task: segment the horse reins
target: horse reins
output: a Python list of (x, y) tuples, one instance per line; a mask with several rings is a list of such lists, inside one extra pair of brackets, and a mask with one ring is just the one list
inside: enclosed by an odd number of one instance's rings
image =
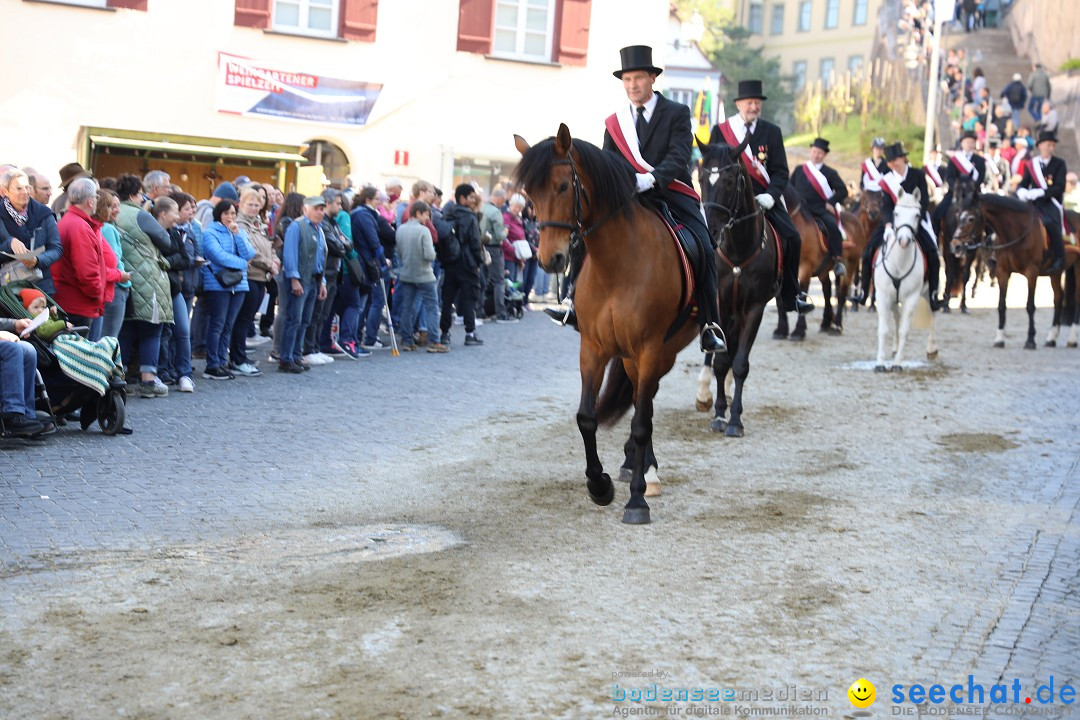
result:
[[(903, 280), (910, 275), (914, 269), (920, 253), (914, 253), (911, 266), (902, 276), (896, 277), (891, 274), (886, 264), (886, 260), (888, 256), (888, 243), (882, 250), (880, 265), (892, 282), (895, 288), (899, 293), (899, 287)], [(894, 234), (898, 237), (900, 229), (906, 228), (912, 231), (912, 242), (917, 245), (918, 242), (916, 237), (918, 230), (917, 226), (904, 224), (895, 229)]]
[(583, 229), (583, 223), (585, 216), (585, 211), (583, 207), (583, 200), (589, 211), (591, 211), (591, 203), (579, 176), (573, 159), (569, 155), (565, 158), (552, 161), (552, 165), (569, 165), (571, 170), (574, 201), (573, 222), (549, 221), (539, 222), (537, 226), (538, 232), (550, 227), (568, 230), (570, 234), (570, 249), (574, 249), (606, 222), (621, 211), (624, 207), (618, 206), (590, 227)]
[[(703, 206), (715, 208), (725, 213), (729, 219), (718, 230), (720, 238), (717, 248), (719, 256), (731, 269), (733, 277), (732, 302), (732, 312), (738, 312), (739, 282), (745, 266), (750, 265), (762, 252), (766, 246), (767, 236), (763, 229), (761, 242), (757, 249), (749, 257), (738, 264), (734, 263), (723, 249), (724, 238), (730, 235), (730, 231), (737, 225), (747, 220), (763, 214), (763, 209), (758, 205), (753, 212), (738, 217), (735, 211), (720, 203), (710, 202), (702, 202)], [(716, 172), (728, 172), (732, 168), (737, 172), (736, 197), (736, 203), (741, 195), (744, 185), (744, 175), (739, 165), (734, 165)]]
[[(1029, 225), (1026, 231), (1022, 235), (1015, 239), (1000, 245), (994, 245), (987, 242), (970, 242), (962, 244), (965, 250), (969, 250), (986, 249), (992, 252), (1014, 246), (1026, 240), (1036, 226), (1041, 222), (1037, 213), (1033, 208), (1029, 208)], [(962, 240), (971, 235), (958, 237), (954, 233), (953, 240)], [(961, 219), (965, 213), (973, 212), (971, 208), (966, 208), (961, 215)], [(984, 225), (986, 222), (985, 214), (980, 208), (978, 213), (983, 216)]]

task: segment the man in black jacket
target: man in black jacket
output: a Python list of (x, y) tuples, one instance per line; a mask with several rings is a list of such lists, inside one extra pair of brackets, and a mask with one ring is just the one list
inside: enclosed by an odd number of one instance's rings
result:
[(788, 184), (789, 174), (782, 134), (778, 126), (760, 118), (762, 103), (766, 100), (760, 80), (739, 81), (735, 104), (738, 112), (713, 129), (709, 144), (725, 143), (735, 148), (749, 133), (750, 140), (741, 159), (751, 175), (758, 203), (763, 209), (767, 218), (781, 238), (784, 257), (783, 278), (780, 293), (782, 307), (785, 312), (796, 311), (804, 315), (815, 307), (799, 289), (798, 272), (801, 253), (801, 239), (790, 218), (781, 197)]
[(846, 273), (846, 268), (843, 262), (843, 239), (840, 227), (839, 205), (847, 198), (848, 192), (846, 186), (835, 169), (823, 164), (829, 149), (829, 142), (823, 138), (816, 138), (811, 145), (809, 162), (796, 167), (791, 179), (792, 187), (798, 191), (808, 211), (825, 226), (828, 238), (829, 252), (833, 259), (835, 276), (840, 277)]
[(461, 249), (456, 260), (446, 260), (443, 269), (442, 303), (440, 325), (441, 334), (439, 344), (450, 347), (450, 330), (453, 320), (455, 304), (462, 311), (466, 335), (465, 346), (478, 346), (484, 343), (475, 335), (476, 317), (476, 300), (480, 287), (480, 280), (484, 267), (482, 261), (482, 248), (476, 211), (479, 201), (479, 195), (471, 184), (460, 184), (455, 190), (455, 202), (444, 207), (444, 218), (452, 227)]
[(1022, 177), (1016, 193), (1019, 199), (1032, 202), (1042, 219), (1048, 235), (1050, 248), (1054, 259), (1046, 273), (1051, 275), (1060, 274), (1064, 268), (1063, 210), (1062, 202), (1066, 185), (1067, 168), (1063, 160), (1054, 156), (1057, 139), (1053, 132), (1045, 131), (1039, 134), (1037, 146), (1039, 155), (1022, 165)]
[(951, 206), (956, 185), (961, 178), (969, 178), (980, 192), (988, 176), (985, 158), (975, 152), (977, 137), (975, 132), (970, 130), (963, 133), (960, 151), (951, 154), (949, 162), (945, 167), (942, 179), (948, 185), (948, 189), (942, 201), (933, 212), (932, 221), (935, 229), (939, 229)]
[(937, 297), (940, 269), (940, 256), (930, 227), (928, 186), (925, 173), (920, 169), (911, 167), (907, 160), (907, 154), (901, 141), (886, 147), (886, 158), (890, 171), (881, 182), (884, 191), (881, 221), (864, 252), (862, 260), (862, 286), (860, 295), (851, 299), (861, 304), (865, 302), (869, 294), (869, 286), (872, 279), (872, 269), (873, 255), (883, 243), (886, 233), (894, 233), (893, 220), (898, 192), (901, 188), (908, 194), (919, 191), (922, 213), (916, 235), (916, 239), (927, 261), (927, 270), (929, 289), (929, 303), (932, 311), (937, 311), (944, 303)]

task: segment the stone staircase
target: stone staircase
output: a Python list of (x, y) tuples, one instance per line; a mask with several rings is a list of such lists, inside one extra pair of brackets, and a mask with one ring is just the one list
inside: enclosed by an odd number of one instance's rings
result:
[[(1020, 73), (1025, 84), (1033, 66), (1031, 60), (1018, 55), (1010, 33), (1003, 22), (996, 28), (990, 28), (968, 33), (946, 26), (942, 42), (942, 48), (965, 48), (969, 72), (980, 66), (987, 80), (988, 86), (995, 101), (1000, 100), (1000, 93), (1011, 80), (1014, 73)], [(1080, 170), (1080, 149), (1075, 132), (1065, 128), (1066, 121), (1065, 108), (1058, 107), (1063, 127), (1059, 128), (1056, 155), (1064, 159), (1068, 168)], [(942, 131), (942, 148), (951, 147), (956, 139), (952, 135), (946, 112), (939, 119), (939, 127)], [(1034, 129), (1035, 121), (1025, 110), (1021, 115), (1021, 122)], [(1058, 82), (1054, 83), (1054, 99), (1058, 101)]]

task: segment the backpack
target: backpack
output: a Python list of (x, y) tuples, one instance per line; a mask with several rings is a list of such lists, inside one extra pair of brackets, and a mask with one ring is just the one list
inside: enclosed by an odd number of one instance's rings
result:
[(437, 254), (441, 265), (446, 266), (457, 262), (461, 257), (461, 245), (458, 235), (456, 222), (450, 222), (451, 229), (449, 234), (445, 237), (441, 237), (436, 245)]

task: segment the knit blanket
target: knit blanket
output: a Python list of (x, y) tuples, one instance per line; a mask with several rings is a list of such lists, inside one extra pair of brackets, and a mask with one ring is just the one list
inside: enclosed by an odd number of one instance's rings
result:
[(73, 333), (64, 333), (55, 338), (51, 347), (64, 374), (81, 384), (95, 390), (99, 395), (104, 396), (113, 373), (121, 372), (118, 342), (115, 337), (105, 337), (98, 341), (91, 342)]

